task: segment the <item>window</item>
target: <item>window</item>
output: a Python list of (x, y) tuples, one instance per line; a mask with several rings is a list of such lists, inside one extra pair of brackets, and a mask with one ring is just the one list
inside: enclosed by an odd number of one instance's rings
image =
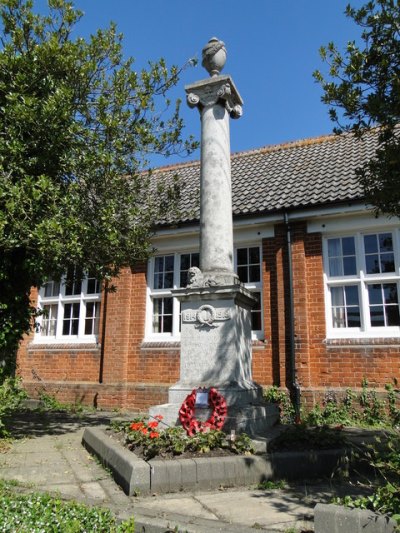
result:
[[(195, 252), (180, 253), (161, 255), (152, 258), (149, 263), (149, 301), (147, 326), (148, 336), (161, 339), (179, 338), (180, 328), (180, 302), (172, 296), (171, 289), (186, 287), (188, 280), (188, 270), (192, 267), (199, 267), (199, 253)], [(255, 334), (262, 334), (261, 276), (261, 254), (259, 245), (254, 247), (238, 248), (235, 254), (237, 271), (242, 282), (258, 297), (258, 301), (252, 312), (252, 326)]]
[(92, 340), (98, 335), (100, 314), (100, 282), (93, 276), (82, 277), (79, 272), (70, 270), (60, 281), (48, 280), (39, 291), (39, 307), (44, 311), (38, 322), (37, 338), (41, 340), (58, 340), (62, 342), (76, 340)]
[(253, 246), (251, 247), (236, 248), (236, 270), (240, 280), (254, 295), (257, 299), (257, 303), (253, 308), (251, 312), (252, 326), (252, 330), (256, 336), (262, 336), (262, 316), (261, 293), (261, 251), (259, 246)]
[(398, 250), (396, 244), (398, 240), (398, 230), (373, 233), (359, 233), (349, 236), (327, 238), (324, 243), (325, 275), (327, 291), (327, 334), (336, 337), (353, 335), (380, 336), (400, 335), (400, 319), (398, 294), (400, 278)]

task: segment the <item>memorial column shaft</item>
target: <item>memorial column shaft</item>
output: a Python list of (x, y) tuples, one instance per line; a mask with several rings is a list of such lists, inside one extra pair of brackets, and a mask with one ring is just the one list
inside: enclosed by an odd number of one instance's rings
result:
[(221, 271), (233, 273), (233, 241), (230, 155), (229, 114), (225, 107), (219, 103), (201, 108), (201, 147), (200, 210), (201, 214), (200, 223), (200, 268), (204, 274)]

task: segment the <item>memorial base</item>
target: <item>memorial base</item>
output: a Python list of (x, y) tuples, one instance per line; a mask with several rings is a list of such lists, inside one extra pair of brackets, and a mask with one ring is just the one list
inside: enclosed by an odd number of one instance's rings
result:
[(241, 285), (178, 289), (172, 293), (181, 301), (181, 347), (180, 380), (169, 389), (168, 403), (150, 408), (150, 415), (154, 416), (160, 414), (164, 417), (164, 422), (169, 426), (179, 425), (178, 412), (183, 402), (193, 389), (214, 387), (225, 398), (228, 408), (228, 415), (223, 431), (234, 430), (253, 434), (260, 433), (275, 423), (278, 418), (277, 409), (263, 401), (262, 388), (252, 380), (251, 341), (251, 309), (255, 301), (254, 296)]

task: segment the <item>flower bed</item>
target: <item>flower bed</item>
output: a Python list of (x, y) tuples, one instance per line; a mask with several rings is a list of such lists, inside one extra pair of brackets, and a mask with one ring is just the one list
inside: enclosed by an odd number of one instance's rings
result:
[(161, 414), (150, 420), (146, 417), (137, 418), (130, 422), (111, 422), (111, 428), (114, 436), (126, 447), (144, 460), (149, 460), (157, 456), (164, 458), (172, 458), (178, 456), (184, 457), (203, 456), (211, 455), (250, 454), (255, 453), (250, 438), (245, 434), (236, 435), (234, 439), (229, 439), (223, 431), (210, 429), (188, 436), (182, 427), (170, 427), (160, 430)]

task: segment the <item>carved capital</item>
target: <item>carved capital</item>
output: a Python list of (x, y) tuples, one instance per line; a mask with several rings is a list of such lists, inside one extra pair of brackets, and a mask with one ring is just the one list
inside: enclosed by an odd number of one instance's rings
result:
[(243, 102), (232, 80), (229, 76), (216, 76), (185, 87), (187, 95), (187, 103), (191, 108), (196, 107), (200, 109), (218, 104), (224, 106), (232, 118), (239, 118), (242, 114), (242, 106)]

